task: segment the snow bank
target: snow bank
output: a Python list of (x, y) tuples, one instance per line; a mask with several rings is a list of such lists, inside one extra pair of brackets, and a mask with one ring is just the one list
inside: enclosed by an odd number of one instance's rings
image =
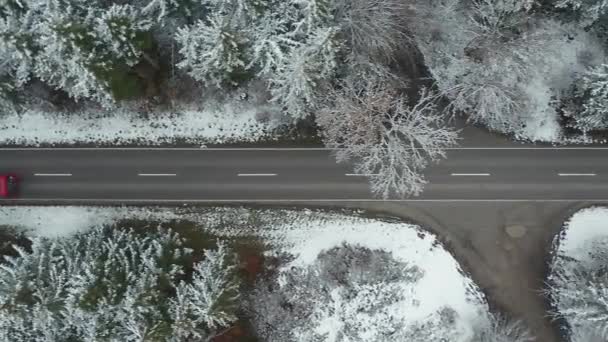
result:
[[(147, 119), (137, 113), (123, 109), (109, 112), (95, 111), (83, 113), (49, 113), (29, 110), (20, 114), (12, 113), (0, 115), (0, 144), (14, 144), (31, 146), (65, 144), (101, 144), (124, 145), (128, 144), (155, 145), (173, 143), (179, 141), (192, 144), (216, 144), (236, 142), (254, 142), (273, 138), (272, 134), (279, 124), (278, 119), (272, 117), (273, 108), (245, 106), (238, 103), (229, 103), (210, 105), (203, 110), (196, 108), (186, 108), (169, 112), (152, 113)], [(257, 119), (263, 117), (263, 122)]]

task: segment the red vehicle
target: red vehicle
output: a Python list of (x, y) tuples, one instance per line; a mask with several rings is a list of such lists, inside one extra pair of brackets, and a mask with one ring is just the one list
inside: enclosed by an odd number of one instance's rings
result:
[(16, 196), (18, 187), (18, 177), (14, 174), (0, 174), (0, 198), (7, 198)]

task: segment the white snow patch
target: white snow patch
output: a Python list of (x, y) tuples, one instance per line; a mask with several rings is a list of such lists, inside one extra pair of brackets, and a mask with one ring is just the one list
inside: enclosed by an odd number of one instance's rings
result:
[[(14, 113), (7, 113), (0, 116), (0, 144), (14, 144), (31, 146), (65, 144), (103, 144), (122, 145), (131, 144), (156, 145), (181, 141), (197, 144), (211, 143), (252, 142), (272, 138), (273, 131), (279, 124), (278, 119), (272, 116), (273, 108), (262, 106), (245, 106), (237, 103), (229, 102), (221, 104), (209, 105), (204, 109), (189, 107), (169, 112), (152, 113), (148, 118), (142, 117), (139, 113), (123, 109), (108, 111), (94, 111), (78, 113), (51, 113), (28, 110), (20, 114)], [(261, 116), (264, 121), (258, 121)]]
[[(403, 223), (390, 223), (377, 220), (342, 215), (324, 214), (320, 218), (318, 214), (306, 222), (286, 222), (273, 228), (274, 234), (281, 238), (289, 253), (297, 257), (290, 264), (285, 266), (285, 271), (293, 266), (304, 266), (313, 263), (320, 253), (344, 243), (366, 247), (373, 250), (383, 250), (391, 253), (396, 259), (419, 267), (425, 276), (414, 284), (406, 283), (400, 284), (403, 290), (408, 292), (407, 299), (392, 306), (394, 318), (406, 321), (406, 325), (424, 321), (444, 307), (451, 307), (457, 314), (456, 335), (452, 341), (469, 341), (472, 333), (472, 322), (479, 320), (488, 309), (482, 295), (472, 281), (463, 274), (458, 264), (452, 256), (438, 244), (436, 238), (428, 233), (423, 233), (419, 226)], [(328, 317), (317, 325), (319, 332), (330, 332), (342, 323), (335, 321), (337, 317)], [(325, 341), (333, 341), (330, 337)]]
[(90, 207), (68, 206), (1, 206), (0, 210), (1, 224), (20, 228), (30, 235), (48, 237), (57, 237), (68, 236), (77, 232), (84, 231), (98, 225), (110, 224), (119, 219), (127, 219), (131, 218), (163, 220), (168, 220), (179, 217), (170, 210), (158, 210), (143, 208), (111, 207)]
[(562, 238), (559, 242), (558, 255), (583, 261), (588, 257), (588, 251), (593, 250), (593, 245), (599, 241), (608, 238), (608, 207), (601, 207), (597, 206), (583, 209), (577, 212), (566, 222)]

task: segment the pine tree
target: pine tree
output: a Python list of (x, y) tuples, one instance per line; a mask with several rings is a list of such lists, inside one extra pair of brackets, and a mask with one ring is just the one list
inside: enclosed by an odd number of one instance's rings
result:
[(0, 8), (0, 62), (3, 87), (2, 93), (5, 95), (15, 88), (19, 88), (30, 80), (32, 69), (33, 58), (39, 48), (36, 43), (35, 39), (36, 35), (35, 22), (39, 15), (36, 10), (28, 7), (26, 1), (18, 1), (12, 0)]
[(317, 92), (321, 90), (323, 85), (333, 77), (337, 68), (337, 56), (342, 46), (337, 38), (335, 28), (330, 27), (316, 30), (307, 41), (302, 43), (294, 50), (289, 59), (285, 60), (283, 65), (278, 68), (279, 72), (270, 78), (270, 88), (273, 101), (281, 104), (292, 117), (299, 118), (307, 116), (318, 103), (317, 98)]
[(333, 25), (332, 6), (333, 1), (329, 0), (291, 0), (298, 10), (299, 18), (296, 19), (294, 33), (296, 35), (301, 34), (305, 36), (309, 36), (319, 29)]
[(583, 131), (608, 129), (608, 64), (601, 65), (587, 70), (576, 85), (576, 89), (575, 96), (581, 99), (582, 103), (582, 110), (573, 112), (572, 115), (576, 121), (575, 126)]
[[(100, 341), (184, 341), (174, 336), (207, 338), (213, 335), (219, 327), (227, 326), (234, 321), (239, 287), (233, 256), (221, 243), (217, 251), (206, 251), (206, 259), (195, 266), (192, 280), (185, 278), (191, 251), (183, 246), (183, 240), (176, 234), (159, 228), (156, 233), (152, 230), (145, 236), (114, 226), (107, 226), (66, 238), (50, 239), (34, 238), (31, 253), (18, 248), (18, 257), (7, 258), (6, 263), (0, 265), (0, 337), (10, 336), (10, 341)], [(177, 293), (175, 299), (170, 297), (173, 292)], [(191, 322), (190, 326), (184, 326), (184, 322)], [(185, 315), (175, 315), (181, 310)], [(181, 283), (176, 286), (179, 277)]]
[(205, 333), (200, 330), (201, 326), (207, 327), (206, 333), (211, 335), (214, 330), (227, 327), (231, 323), (237, 320), (236, 314), (239, 286), (237, 275), (236, 261), (232, 258), (233, 254), (229, 252), (226, 246), (220, 242), (216, 250), (205, 250), (205, 259), (194, 266), (194, 273), (192, 281), (188, 283), (183, 282), (178, 285), (176, 297), (171, 303), (170, 311), (173, 319), (176, 323), (174, 333), (181, 338), (201, 338)]
[(246, 69), (252, 69), (262, 78), (269, 77), (280, 71), (280, 68), (287, 64), (294, 51), (300, 44), (294, 33), (291, 29), (292, 25), (295, 20), (291, 5), (285, 2), (281, 2), (255, 19), (249, 31), (250, 51), (251, 59)]
[(243, 72), (246, 62), (243, 52), (246, 39), (238, 27), (235, 27), (228, 16), (214, 11), (206, 21), (199, 20), (195, 25), (179, 28), (175, 39), (181, 47), (179, 51), (184, 59), (177, 66), (184, 69), (195, 79), (202, 82), (206, 85), (220, 87), (226, 84), (237, 84), (238, 75)]

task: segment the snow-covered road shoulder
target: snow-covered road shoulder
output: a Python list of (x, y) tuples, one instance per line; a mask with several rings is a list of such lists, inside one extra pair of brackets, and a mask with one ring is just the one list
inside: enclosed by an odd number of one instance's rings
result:
[(178, 109), (167, 112), (153, 113), (145, 117), (139, 113), (120, 108), (112, 111), (91, 111), (76, 113), (52, 113), (28, 110), (22, 113), (8, 113), (0, 116), (0, 144), (5, 145), (33, 146), (90, 144), (95, 145), (156, 145), (182, 143), (198, 145), (202, 144), (249, 143), (272, 140), (279, 123), (273, 113), (273, 108), (246, 106), (236, 101), (221, 104), (209, 105), (204, 109), (195, 107)]

